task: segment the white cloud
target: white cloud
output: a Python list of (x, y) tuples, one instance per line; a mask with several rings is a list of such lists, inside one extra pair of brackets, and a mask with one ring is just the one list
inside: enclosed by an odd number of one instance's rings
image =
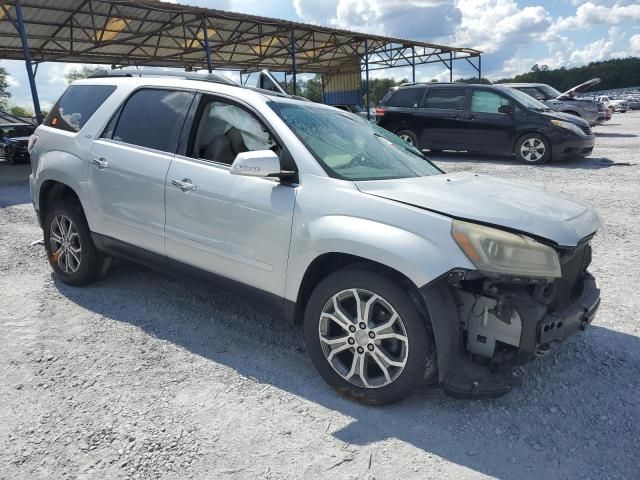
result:
[(630, 50), (630, 54), (634, 56), (640, 56), (640, 34), (636, 34), (631, 37), (630, 38), (629, 44)]
[(554, 23), (551, 29), (552, 33), (557, 33), (575, 29), (584, 29), (596, 25), (616, 25), (628, 22), (640, 22), (640, 4), (631, 4), (627, 5), (616, 3), (611, 6), (598, 5), (590, 1), (579, 6), (573, 16), (558, 18)]
[(526, 44), (538, 39), (544, 34), (551, 24), (551, 20), (547, 11), (541, 6), (529, 6), (522, 8), (513, 0), (458, 0), (457, 6), (463, 13), (462, 20), (458, 28), (455, 39), (456, 44), (479, 49), (486, 53), (493, 53), (507, 47), (513, 54), (519, 45)]
[(352, 30), (397, 37), (437, 41), (453, 34), (462, 17), (462, 12), (455, 6), (455, 0), (400, 0), (394, 1), (382, 0), (292, 0), (297, 15), (305, 21), (325, 25)]

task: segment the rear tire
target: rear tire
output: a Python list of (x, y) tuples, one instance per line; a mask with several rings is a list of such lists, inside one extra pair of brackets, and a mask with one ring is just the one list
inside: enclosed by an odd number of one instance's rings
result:
[(84, 285), (93, 282), (105, 274), (109, 264), (108, 258), (97, 250), (92, 240), (91, 235), (83, 210), (77, 201), (69, 200), (61, 200), (53, 205), (46, 213), (43, 227), (45, 248), (49, 262), (55, 274), (65, 283), (76, 286)]
[(11, 165), (15, 165), (16, 163), (15, 155), (14, 154), (13, 149), (9, 148), (10, 147), (5, 147), (4, 154), (5, 159), (7, 163)]
[(331, 274), (319, 283), (311, 295), (305, 310), (304, 335), (307, 348), (312, 361), (325, 381), (343, 395), (368, 405), (385, 405), (403, 400), (426, 383), (425, 372), (434, 373), (435, 343), (427, 316), (408, 295), (407, 290), (387, 277), (361, 267), (347, 267)]
[(551, 157), (551, 147), (549, 141), (543, 135), (536, 133), (526, 133), (520, 137), (515, 146), (515, 154), (519, 161), (529, 164), (543, 164), (549, 161)]
[(420, 147), (418, 143), (418, 139), (416, 135), (412, 131), (408, 130), (401, 130), (397, 132), (397, 135), (411, 145), (420, 150)]

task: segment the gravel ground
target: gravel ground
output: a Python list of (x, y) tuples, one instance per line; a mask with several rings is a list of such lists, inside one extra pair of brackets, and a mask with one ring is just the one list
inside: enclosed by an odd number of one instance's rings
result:
[(448, 398), (439, 390), (420, 392), (404, 403), (386, 408), (368, 408), (340, 398), (321, 381), (304, 352), (301, 332), (221, 291), (165, 278), (145, 268), (117, 261), (106, 279), (87, 288), (71, 288), (52, 278), (42, 247), (30, 245), (41, 236), (29, 199), (27, 184), (20, 181), (28, 168), (0, 166), (0, 478), (154, 478), (277, 479), (326, 478), (347, 479), (448, 478), (593, 479), (640, 477), (640, 349), (638, 319), (640, 308), (640, 221), (640, 112), (616, 114), (610, 124), (596, 128), (598, 139), (594, 155), (586, 160), (535, 167), (524, 166), (510, 160), (446, 154), (434, 158), (446, 171), (468, 170), (527, 181), (570, 194), (598, 208), (605, 226), (595, 239), (593, 271), (602, 289), (602, 305), (593, 327), (562, 344), (545, 357), (523, 368), (523, 387), (496, 401), (461, 401)]

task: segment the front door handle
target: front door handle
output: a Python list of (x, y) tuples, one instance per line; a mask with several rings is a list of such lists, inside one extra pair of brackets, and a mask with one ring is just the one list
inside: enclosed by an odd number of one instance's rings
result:
[(190, 179), (177, 180), (173, 179), (171, 183), (175, 186), (179, 188), (184, 192), (193, 191), (197, 189), (196, 185), (193, 184)]
[(108, 168), (109, 165), (107, 161), (104, 157), (100, 157), (98, 158), (93, 158), (92, 160), (92, 164), (96, 165), (99, 169), (103, 169)]

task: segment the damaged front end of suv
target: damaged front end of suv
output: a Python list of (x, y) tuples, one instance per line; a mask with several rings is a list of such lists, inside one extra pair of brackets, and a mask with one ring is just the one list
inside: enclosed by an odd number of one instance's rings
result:
[[(455, 269), (438, 281), (447, 285), (455, 310), (447, 313), (458, 317), (458, 331), (449, 333), (455, 340), (450, 347), (450, 357), (440, 362), (440, 377), (444, 384), (445, 392), (452, 396), (464, 398), (487, 398), (501, 396), (519, 384), (519, 378), (513, 375), (513, 369), (549, 352), (553, 345), (584, 329), (593, 319), (600, 304), (600, 292), (594, 279), (587, 270), (591, 262), (591, 235), (584, 238), (574, 247), (560, 247), (519, 234), (454, 219), (452, 230), (452, 237), (478, 270)], [(421, 289), (426, 298), (436, 294), (433, 284)]]

